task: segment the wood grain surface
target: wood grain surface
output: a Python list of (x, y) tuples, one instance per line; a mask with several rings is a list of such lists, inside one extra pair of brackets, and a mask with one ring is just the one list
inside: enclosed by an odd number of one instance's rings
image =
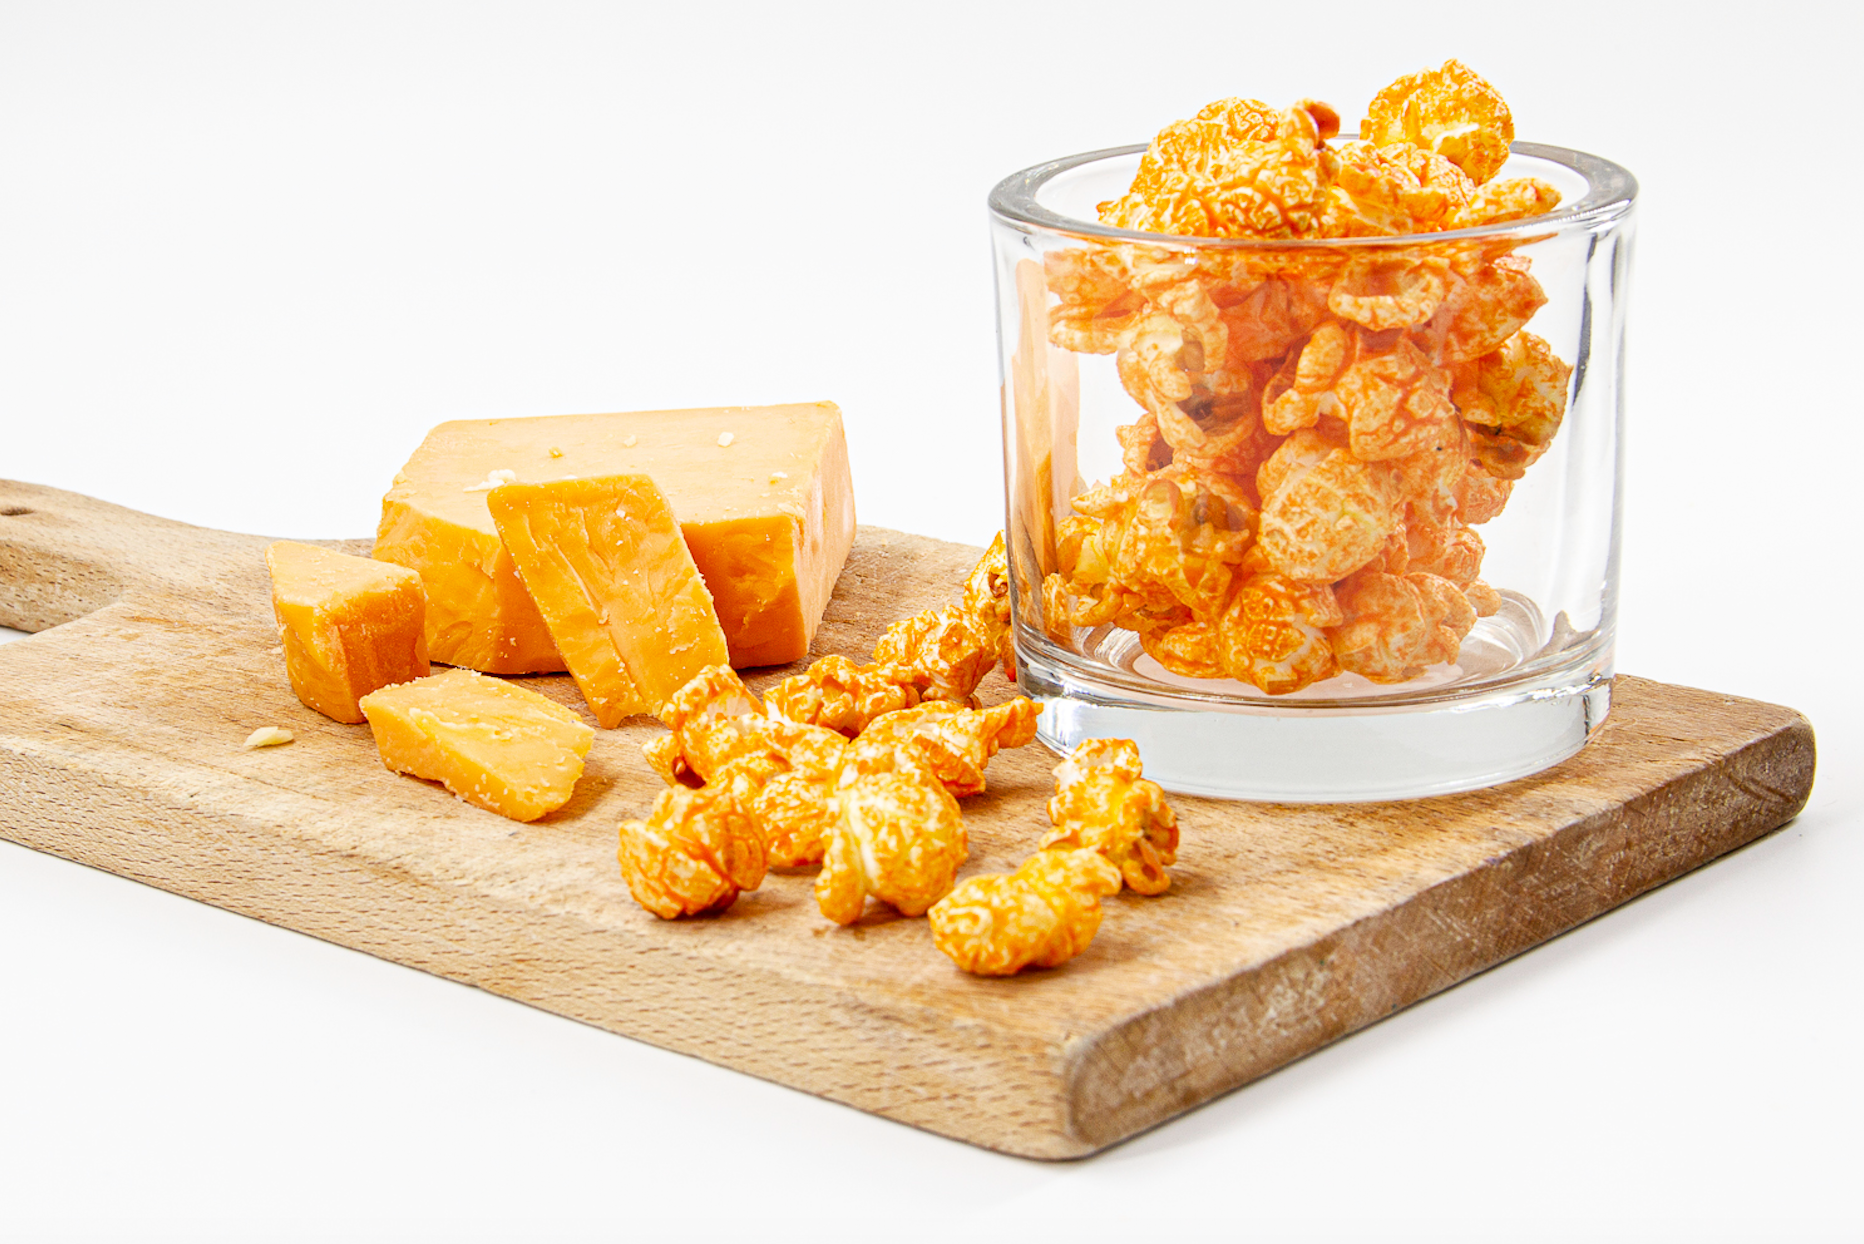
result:
[[(48, 488), (0, 481), (0, 624), (40, 633), (0, 648), (0, 834), (20, 843), (964, 1141), (1041, 1159), (1085, 1155), (1171, 1117), (1524, 950), (1783, 824), (1806, 803), (1815, 767), (1811, 726), (1790, 709), (1623, 677), (1608, 722), (1582, 753), (1547, 773), (1481, 792), (1396, 804), (1277, 806), (1174, 797), (1184, 841), (1167, 896), (1114, 898), (1090, 951), (1062, 968), (999, 981), (965, 977), (933, 948), (925, 923), (876, 911), (844, 930), (816, 913), (809, 872), (778, 873), (719, 917), (662, 923), (632, 902), (615, 866), (616, 823), (643, 813), (659, 786), (637, 749), (660, 728), (645, 719), (600, 734), (572, 803), (539, 823), (520, 826), (382, 768), (366, 726), (340, 726), (300, 706), (287, 686), (258, 538), (190, 527)], [(978, 550), (870, 527), (862, 530), (812, 653), (864, 654), (889, 620), (951, 598)], [(988, 793), (963, 802), (974, 854), (964, 874), (1013, 867), (1041, 834), (1054, 759), (1035, 745), (992, 762)], [(291, 728), (295, 744), (247, 752), (241, 742), (264, 724)], [(586, 713), (567, 677), (522, 681)], [(1012, 694), (994, 674), (985, 699)]]

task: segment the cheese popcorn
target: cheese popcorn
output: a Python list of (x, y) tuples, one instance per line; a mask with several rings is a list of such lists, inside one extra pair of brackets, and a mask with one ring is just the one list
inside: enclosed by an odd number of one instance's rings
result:
[(722, 910), (733, 903), (741, 891), (757, 889), (766, 874), (766, 840), (747, 810), (752, 784), (742, 777), (695, 790), (677, 784), (660, 793), (647, 819), (622, 822), (618, 857), (624, 879), (637, 902), (664, 920)]
[(1157, 133), (1124, 196), (1099, 205), (1102, 223), (1138, 232), (1277, 243), (1273, 246), (1184, 248), (1142, 240), (1089, 241), (1044, 255), (1052, 344), (1107, 356), (1136, 413), (1117, 433), (1121, 470), (1076, 495), (1055, 529), (1055, 557), (1027, 606), (1048, 638), (1068, 648), (1081, 632), (1109, 626), (1133, 633), (1148, 658), (1180, 677), (1242, 679), (1268, 695), (1289, 695), (1348, 672), (1389, 684), (1456, 660), (1474, 619), (1499, 610), (1502, 597), (1480, 577), (1487, 545), (1474, 529), (1502, 513), (1514, 485), (1554, 441), (1566, 409), (1572, 369), (1527, 327), (1548, 300), (1516, 235), (1435, 241), (1432, 235), (1532, 218), (1559, 206), (1559, 192), (1535, 178), (1499, 179), (1514, 133), (1506, 102), (1468, 67), (1452, 62), (1395, 80), (1373, 99), (1357, 140), (1336, 145), (1337, 114), (1312, 100), (1282, 110), (1252, 99), (1222, 99)]
[(1027, 967), (1055, 968), (1088, 948), (1102, 920), (1100, 899), (1118, 892), (1121, 874), (1095, 850), (1039, 850), (1013, 872), (968, 878), (930, 909), (928, 917), (935, 944), (963, 970), (976, 975), (1009, 976)]
[(945, 701), (974, 708), (976, 688), (993, 666), (1001, 663), (1007, 676), (1013, 676), (1014, 660), (1009, 620), (1008, 564), (1001, 532), (967, 578), (961, 603), (925, 612), (895, 622), (875, 645), (872, 662), (860, 666), (840, 655), (821, 658), (802, 673), (784, 679), (768, 694), (769, 711), (792, 721), (824, 726), (853, 738), (880, 717), (930, 701)]
[(835, 798), (836, 818), (829, 830), (823, 866), (814, 885), (818, 906), (825, 918), (844, 926), (858, 921), (870, 895), (896, 908), (902, 915), (919, 916), (950, 891), (957, 869), (968, 857), (968, 842), (957, 802), (933, 773), (911, 755), (886, 744), (855, 743), (842, 769)]
[(844, 656), (832, 655), (816, 660), (805, 672), (784, 679), (766, 695), (768, 710), (789, 720), (824, 726), (851, 738), (861, 733), (879, 716), (916, 706), (921, 700), (909, 669), (892, 665), (859, 665)]
[(1167, 891), (1172, 880), (1166, 868), (1175, 862), (1178, 839), (1177, 821), (1159, 785), (1143, 778), (1139, 751), (1133, 741), (1118, 739), (1084, 740), (1055, 770), (1055, 792), (1047, 808), (1054, 827), (1040, 842), (1041, 850), (1091, 849), (1116, 866), (1125, 885), (1139, 894), (1156, 895)]
[(979, 794), (985, 789), (984, 766), (1003, 747), (1021, 747), (1034, 739), (1039, 707), (1023, 696), (986, 710), (966, 709), (947, 701), (936, 701), (885, 716), (872, 724), (859, 740), (864, 744), (883, 744), (911, 754), (956, 797)]

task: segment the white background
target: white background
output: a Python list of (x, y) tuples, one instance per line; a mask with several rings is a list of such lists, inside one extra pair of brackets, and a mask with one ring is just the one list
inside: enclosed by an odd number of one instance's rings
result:
[(1521, 137), (1598, 151), (1633, 168), (1644, 186), (1629, 339), (1630, 445), (1620, 669), (1800, 707), (1818, 728), (1823, 766), (1807, 812), (1780, 833), (1499, 969), (1090, 1162), (1048, 1166), (988, 1154), (6, 844), (0, 844), (0, 1237), (34, 1239), (684, 1237), (749, 1226), (781, 1235), (1110, 1232), (1141, 1220), (1170, 1235), (1279, 1239), (1856, 1239), (1864, 859), (1859, 775), (1860, 303), (1859, 8), (1776, 2), (1734, 14), (1703, 6), (1097, 4), (788, 5), (0, 4), (0, 476), (60, 486), (203, 525), (303, 537), (367, 534), (389, 476), (429, 425), (446, 418), (833, 398), (847, 412), (862, 520), (981, 543), (1001, 524), (996, 377), (983, 196), (1002, 174), (1055, 155), (1136, 140), (1220, 95), (1329, 99), (1351, 121), (1383, 82), (1455, 54), (1485, 73), (1512, 103)]

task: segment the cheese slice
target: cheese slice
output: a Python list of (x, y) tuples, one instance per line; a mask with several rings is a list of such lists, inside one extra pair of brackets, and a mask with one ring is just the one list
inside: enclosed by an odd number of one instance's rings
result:
[(488, 493), (488, 505), (499, 534), (566, 665), (600, 724), (610, 729), (632, 714), (653, 713), (702, 669), (727, 662), (727, 644), (709, 595), (666, 498), (647, 475), (634, 474), (503, 485)]
[(527, 688), (465, 670), (456, 669), (373, 692), (361, 700), (382, 760), (389, 769), (442, 783), (451, 793), (479, 807), (519, 821), (530, 822), (568, 803), (594, 737), (594, 730), (570, 710)]
[(360, 723), (365, 719), (357, 701), (381, 687), (426, 676), (430, 671), (424, 632), (424, 600), (420, 575), (402, 567), (294, 541), (278, 541), (267, 547), (266, 560), (272, 578), (274, 612), (279, 625), (290, 684), (303, 704), (339, 722)]
[(498, 673), (542, 672), (566, 668), (492, 521), (486, 497), (503, 482), (539, 483), (574, 477), (646, 474), (653, 479), (677, 515), (692, 558), (709, 589), (734, 667), (786, 663), (805, 655), (853, 540), (856, 513), (840, 413), (834, 403), (782, 405), (448, 422), (435, 427), (398, 474), (384, 501), (374, 556), (419, 570), (428, 594), (428, 643), (433, 660)]

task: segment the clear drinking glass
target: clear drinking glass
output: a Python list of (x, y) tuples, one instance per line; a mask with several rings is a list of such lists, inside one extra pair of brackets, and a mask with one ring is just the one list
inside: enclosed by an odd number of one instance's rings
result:
[[(1096, 224), (1096, 205), (1126, 192), (1144, 145), (1071, 156), (1013, 174), (990, 193), (1001, 358), (1014, 633), (1021, 687), (1044, 704), (1039, 737), (1058, 750), (1094, 736), (1135, 739), (1149, 776), (1176, 791), (1275, 801), (1348, 801), (1422, 796), (1481, 787), (1537, 772), (1577, 752), (1609, 710), (1622, 492), (1622, 349), (1636, 182), (1621, 166), (1580, 152), (1518, 142), (1501, 177), (1536, 176), (1562, 192), (1553, 213), (1481, 228), (1393, 238), (1273, 242), (1150, 235)], [(1329, 373), (1341, 341), (1358, 372)]]

